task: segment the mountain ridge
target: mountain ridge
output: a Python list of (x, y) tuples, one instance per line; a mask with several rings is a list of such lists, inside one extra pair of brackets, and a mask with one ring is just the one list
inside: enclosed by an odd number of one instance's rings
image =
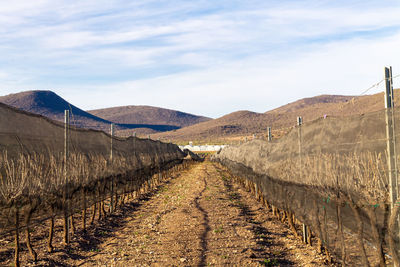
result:
[[(70, 110), (71, 124), (77, 127), (97, 129), (109, 132), (112, 121), (104, 119), (89, 113), (81, 109), (70, 103), (52, 91), (48, 90), (32, 90), (4, 96), (0, 96), (0, 102), (19, 109), (44, 116), (57, 121), (64, 121), (64, 110)], [(180, 127), (171, 125), (138, 123), (139, 124), (115, 123), (116, 129), (122, 131), (127, 130), (144, 134), (179, 129)]]
[(181, 128), (202, 122), (207, 121), (212, 119), (203, 116), (199, 116), (175, 110), (151, 106), (143, 105), (131, 105), (127, 106), (123, 106), (100, 109), (86, 111), (91, 114), (107, 120), (112, 121), (116, 123), (131, 124), (145, 124), (150, 122), (153, 124), (160, 124), (176, 126)]
[[(245, 110), (241, 110), (230, 113), (216, 119), (212, 119), (178, 111), (148, 106), (125, 106), (94, 110), (86, 112), (69, 103), (51, 91), (29, 91), (0, 97), (0, 102), (18, 107), (24, 110), (40, 114), (60, 121), (64, 119), (64, 109), (70, 109), (74, 121), (79, 123), (74, 126), (82, 127), (98, 129), (109, 132), (111, 122), (116, 123), (118, 134), (124, 136), (135, 134), (146, 136), (151, 133), (151, 137), (163, 140), (170, 140), (181, 143), (190, 141), (211, 142), (218, 142), (237, 141), (255, 134), (265, 136), (268, 127), (272, 127), (274, 137), (279, 137), (296, 124), (296, 118), (302, 115), (304, 123), (326, 116), (348, 116), (372, 112), (384, 109), (384, 102), (383, 93), (360, 96), (322, 95), (300, 99), (269, 111), (261, 113)], [(395, 102), (400, 100), (398, 96), (399, 89), (395, 89)], [(162, 119), (155, 119), (158, 114), (163, 114)], [(96, 114), (104, 116), (102, 118), (94, 115)], [(142, 122), (150, 122), (154, 124), (146, 124)], [(111, 117), (114, 121), (107, 119)], [(167, 124), (156, 124), (163, 122)], [(38, 97), (34, 94), (42, 95)], [(135, 122), (137, 124), (129, 124)]]
[[(358, 115), (379, 110), (384, 109), (384, 102), (383, 93), (378, 93), (373, 95), (355, 96), (331, 95), (322, 95), (300, 99), (269, 111), (263, 113), (259, 113), (250, 111), (236, 111), (211, 121), (204, 122), (177, 130), (154, 134), (154, 138), (169, 139), (182, 143), (191, 141), (208, 142), (235, 142), (241, 140), (245, 137), (251, 137), (255, 134), (265, 136), (267, 131), (268, 127), (272, 127), (273, 137), (278, 137), (284, 134), (292, 127), (296, 124), (296, 120), (298, 116), (302, 116), (305, 123), (325, 116), (341, 116)], [(397, 95), (400, 93), (399, 89), (396, 89), (395, 98), (396, 103), (400, 99)]]

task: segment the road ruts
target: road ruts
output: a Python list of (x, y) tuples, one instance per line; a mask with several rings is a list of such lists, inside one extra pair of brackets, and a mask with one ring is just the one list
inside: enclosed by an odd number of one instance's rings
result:
[(324, 265), (324, 258), (311, 247), (304, 245), (291, 234), (288, 228), (273, 218), (270, 213), (247, 192), (243, 189), (231, 183), (229, 176), (226, 172), (210, 162), (206, 162), (195, 165), (164, 185), (149, 199), (140, 200), (137, 210), (125, 218), (124, 228), (107, 235), (95, 251), (83, 255), (76, 261), (76, 265), (87, 266), (239, 266), (272, 266), (276, 265), (285, 266), (319, 266)]

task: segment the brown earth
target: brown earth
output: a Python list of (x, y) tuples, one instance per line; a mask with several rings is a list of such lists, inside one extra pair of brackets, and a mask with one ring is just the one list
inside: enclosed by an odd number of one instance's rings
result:
[[(55, 243), (57, 249), (51, 254), (45, 252), (45, 241), (40, 239), (41, 235), (45, 236), (44, 227), (33, 232), (33, 244), (39, 255), (37, 266), (208, 266), (318, 266), (325, 265), (324, 256), (318, 253), (315, 248), (304, 244), (293, 235), (288, 227), (273, 217), (271, 213), (247, 191), (232, 182), (227, 172), (213, 163), (207, 162), (196, 164), (165, 182), (150, 194), (144, 195), (139, 199), (126, 203), (122, 209), (88, 229), (87, 235), (77, 231), (69, 248), (65, 249), (61, 244), (61, 224), (57, 229)], [(10, 265), (12, 260), (12, 238), (0, 239), (0, 265)], [(22, 266), (34, 265), (29, 256), (23, 243)]]

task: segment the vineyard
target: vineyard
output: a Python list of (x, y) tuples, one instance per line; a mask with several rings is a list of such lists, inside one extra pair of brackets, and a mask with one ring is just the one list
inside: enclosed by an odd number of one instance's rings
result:
[[(132, 137), (127, 139), (117, 138), (100, 131), (84, 130), (48, 120), (44, 117), (23, 112), (0, 104), (0, 148), (3, 152), (0, 156), (0, 237), (14, 231), (15, 241), (15, 266), (19, 266), (20, 232), (26, 232), (27, 247), (34, 261), (38, 258), (30, 240), (32, 229), (46, 221), (50, 221), (48, 242), (48, 250), (53, 251), (53, 241), (54, 221), (61, 216), (63, 220), (63, 239), (66, 246), (70, 241), (71, 229), (74, 230), (74, 214), (81, 213), (83, 231), (86, 227), (86, 220), (90, 219), (92, 224), (97, 212), (99, 218), (113, 212), (127, 196), (148, 190), (178, 168), (182, 168), (186, 155), (175, 145)], [(89, 208), (91, 212), (91, 218), (87, 218)]]
[[(295, 234), (303, 237), (305, 243), (316, 243), (320, 251), (325, 252), (328, 258), (335, 258), (340, 265), (362, 266), (384, 266), (392, 263), (399, 264), (398, 250), (399, 246), (398, 215), (399, 208), (397, 199), (390, 200), (391, 184), (389, 178), (385, 110), (353, 117), (340, 118), (328, 117), (295, 127), (284, 137), (268, 142), (261, 140), (255, 140), (233, 147), (226, 148), (214, 156), (214, 160), (228, 168), (238, 181), (251, 188), (262, 201), (271, 208), (274, 214), (288, 223)], [(400, 121), (394, 119), (400, 118), (399, 110), (395, 109), (391, 115), (394, 127), (400, 126)], [(393, 140), (397, 139), (398, 128), (395, 127)], [(394, 141), (396, 152), (399, 148)]]
[[(62, 234), (63, 249), (68, 252), (79, 225), (81, 233), (112, 216), (128, 202), (137, 201), (144, 195), (155, 191), (171, 177), (180, 177), (192, 186), (182, 193), (190, 200), (179, 214), (184, 224), (201, 215), (204, 221), (190, 225), (193, 229), (204, 228), (203, 234), (196, 234), (202, 244), (195, 251), (202, 251), (202, 255), (193, 254), (190, 262), (205, 266), (206, 261), (222, 262), (214, 257), (215, 251), (208, 251), (205, 242), (213, 242), (210, 236), (210, 217), (215, 221), (214, 233), (236, 231), (233, 224), (226, 222), (224, 227), (217, 225), (230, 214), (219, 215), (217, 206), (209, 205), (207, 201), (219, 195), (215, 200), (231, 201), (224, 209), (234, 206), (247, 216), (242, 204), (236, 206), (231, 188), (233, 183), (252, 192), (265, 209), (287, 226), (295, 238), (317, 250), (317, 255), (325, 255), (316, 264), (351, 266), (373, 266), (400, 265), (399, 197), (397, 157), (400, 109), (393, 108), (351, 117), (325, 117), (303, 124), (300, 116), (296, 125), (286, 135), (278, 139), (273, 139), (270, 131), (267, 140), (254, 138), (238, 145), (225, 147), (210, 157), (212, 162), (201, 163), (191, 168), (193, 162), (200, 162), (204, 159), (188, 150), (182, 150), (176, 145), (148, 139), (114, 137), (112, 124), (109, 134), (101, 131), (81, 129), (74, 126), (74, 115), (65, 111), (65, 123), (56, 122), (42, 116), (24, 112), (0, 103), (0, 244), (12, 238), (14, 265), (19, 267), (21, 250), (29, 251), (31, 262), (38, 263), (38, 254), (34, 247), (43, 247), (43, 241), (49, 254), (57, 250), (58, 242), (54, 242), (55, 236)], [(258, 263), (286, 263), (290, 256), (267, 259), (258, 258)], [(209, 189), (207, 179), (221, 189), (206, 197), (202, 194)], [(253, 265), (255, 260), (250, 260), (238, 254), (238, 261)], [(204, 189), (200, 191), (194, 187), (202, 178)], [(0, 257), (10, 257), (10, 250), (1, 250)], [(195, 206), (197, 210), (192, 211), (194, 217), (184, 215)], [(182, 242), (189, 238), (195, 238), (189, 230)], [(217, 214), (208, 215), (204, 207)], [(192, 170), (185, 176), (179, 176), (188, 169)], [(34, 233), (38, 228), (41, 235), (35, 237)], [(179, 181), (178, 192), (185, 182)], [(182, 263), (190, 261), (181, 255)], [(170, 213), (179, 208), (180, 204), (171, 210), (167, 209)], [(237, 234), (231, 234), (228, 239), (236, 238)], [(155, 263), (164, 261), (152, 258)], [(228, 260), (223, 264), (234, 264)], [(180, 200), (180, 194), (173, 197)], [(191, 192), (198, 195), (190, 197)], [(171, 261), (176, 262), (176, 256)]]

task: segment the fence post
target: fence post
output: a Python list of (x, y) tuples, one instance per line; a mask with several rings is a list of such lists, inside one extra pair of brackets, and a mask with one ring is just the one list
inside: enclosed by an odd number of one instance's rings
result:
[[(160, 182), (162, 178), (161, 169), (161, 165), (160, 158), (158, 158), (158, 166), (159, 170), (158, 175), (158, 181)], [(161, 153), (161, 142), (159, 137), (158, 140), (157, 144), (159, 153)]]
[[(395, 201), (397, 201), (399, 196), (398, 179), (397, 164), (397, 160), (395, 132), (394, 102), (393, 88), (392, 71), (392, 67), (385, 67), (385, 109), (387, 146), (387, 156), (389, 179), (390, 200), (391, 204), (391, 209), (395, 208)], [(399, 230), (400, 222), (398, 217), (394, 226), (393, 232), (397, 232), (397, 238), (400, 235)], [(400, 267), (396, 263), (395, 264), (396, 267)]]
[(69, 224), (68, 197), (69, 192), (68, 187), (69, 180), (68, 175), (68, 164), (67, 164), (69, 156), (69, 122), (70, 124), (69, 115), (69, 110), (65, 110), (64, 131), (64, 168), (65, 190), (65, 198), (64, 227), (64, 241), (66, 245), (68, 245), (70, 240), (69, 239)]
[(111, 134), (110, 143), (110, 160), (112, 164), (113, 156), (113, 144), (114, 128), (114, 123), (111, 123), (110, 128), (110, 136)]
[[(110, 128), (110, 136), (111, 134), (110, 143), (110, 163), (112, 167), (113, 165), (113, 145), (114, 127), (114, 123), (111, 123)], [(113, 213), (114, 211), (114, 177), (112, 174), (111, 183), (111, 191), (110, 206), (110, 210), (109, 208), (110, 213)]]
[[(299, 162), (300, 176), (303, 176), (301, 175), (302, 171), (302, 126), (301, 128), (302, 124), (303, 121), (301, 116), (297, 117), (298, 132), (299, 148)], [(308, 242), (308, 231), (307, 227), (303, 222), (302, 226), (303, 236), (303, 242), (307, 244)], [(301, 177), (300, 178), (301, 180)]]
[(268, 133), (267, 138), (270, 143), (272, 140), (272, 134), (271, 127), (268, 127), (267, 129)]
[(387, 158), (389, 173), (389, 177), (390, 197), (391, 207), (394, 208), (394, 203), (398, 197), (398, 186), (397, 173), (396, 154), (394, 128), (394, 102), (392, 79), (392, 68), (385, 67), (385, 83), (386, 87), (385, 94), (385, 106), (386, 110), (385, 114), (386, 120), (386, 128), (387, 146), (387, 150), (388, 160)]

